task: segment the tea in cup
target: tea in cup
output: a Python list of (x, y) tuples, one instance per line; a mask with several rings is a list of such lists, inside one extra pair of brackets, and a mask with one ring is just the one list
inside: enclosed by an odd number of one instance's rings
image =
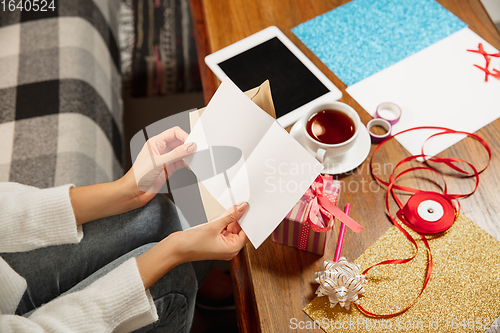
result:
[(306, 141), (305, 143), (309, 149), (315, 152), (316, 157), (322, 164), (326, 155), (333, 157), (340, 156), (349, 150), (353, 145), (358, 134), (361, 123), (359, 116), (355, 110), (347, 104), (339, 102), (332, 102), (315, 106), (304, 115), (302, 128)]

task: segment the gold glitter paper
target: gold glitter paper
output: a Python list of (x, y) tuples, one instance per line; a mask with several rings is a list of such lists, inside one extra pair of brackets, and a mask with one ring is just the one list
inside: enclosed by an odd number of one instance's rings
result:
[[(330, 309), (328, 297), (317, 297), (302, 310), (327, 332), (357, 332), (362, 331), (410, 332), (484, 332), (500, 314), (500, 303), (498, 299), (500, 292), (500, 242), (495, 239), (464, 216), (460, 215), (452, 227), (443, 233), (435, 235), (427, 235), (432, 252), (434, 265), (431, 278), (424, 292), (412, 307), (402, 314), (388, 318), (378, 318), (366, 316), (354, 305), (349, 311), (338, 306)], [(404, 308), (418, 295), (424, 282), (428, 260), (427, 250), (417, 234), (407, 229), (419, 245), (419, 253), (415, 259), (406, 264), (377, 266), (366, 274), (365, 296), (360, 299), (360, 303), (367, 311), (378, 314), (387, 314), (396, 312)], [(374, 264), (385, 260), (407, 258), (412, 256), (415, 250), (413, 245), (393, 226), (354, 262), (361, 266), (362, 271)]]

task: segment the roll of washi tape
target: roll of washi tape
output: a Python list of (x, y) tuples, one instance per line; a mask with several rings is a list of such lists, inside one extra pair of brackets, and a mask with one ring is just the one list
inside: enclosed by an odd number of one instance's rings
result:
[[(372, 144), (373, 143), (379, 143), (391, 135), (392, 128), (391, 124), (387, 120), (380, 118), (375, 118), (371, 120), (370, 120), (367, 125), (367, 129), (371, 137)], [(372, 128), (375, 126), (379, 126), (386, 130), (386, 133), (381, 135), (373, 133)]]
[(379, 118), (387, 120), (391, 125), (397, 124), (396, 123), (400, 120), (402, 113), (401, 109), (396, 104), (388, 102), (386, 102), (379, 105), (376, 110), (375, 117), (375, 118)]
[(455, 220), (455, 209), (451, 201), (446, 197), (440, 193), (423, 191), (412, 195), (406, 204), (397, 214), (398, 218), (406, 225), (416, 232), (428, 234), (443, 232), (451, 227)]

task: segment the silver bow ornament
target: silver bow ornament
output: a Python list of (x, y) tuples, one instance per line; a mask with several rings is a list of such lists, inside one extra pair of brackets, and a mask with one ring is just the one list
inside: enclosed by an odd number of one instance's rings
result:
[(338, 262), (324, 260), (324, 270), (316, 273), (317, 277), (315, 282), (320, 283), (316, 293), (319, 297), (328, 296), (330, 303), (330, 307), (332, 308), (338, 303), (339, 305), (349, 310), (351, 303), (358, 304), (358, 298), (364, 294), (365, 292), (363, 285), (366, 281), (364, 275), (360, 273), (360, 266), (358, 265), (349, 263), (344, 257), (341, 257)]

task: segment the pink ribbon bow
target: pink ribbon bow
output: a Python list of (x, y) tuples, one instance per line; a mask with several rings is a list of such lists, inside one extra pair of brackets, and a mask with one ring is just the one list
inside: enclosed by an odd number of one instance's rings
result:
[[(299, 238), (299, 249), (305, 250), (308, 244), (310, 229), (320, 233), (328, 231), (333, 228), (333, 220), (335, 216), (348, 227), (356, 233), (362, 230), (364, 228), (347, 215), (336, 206), (336, 196), (325, 191), (325, 181), (332, 178), (332, 176), (326, 176), (319, 175), (314, 182), (302, 197), (302, 200), (309, 202), (306, 212), (305, 217)], [(323, 227), (314, 223), (319, 212), (323, 215), (323, 220), (329, 221), (323, 224)]]

